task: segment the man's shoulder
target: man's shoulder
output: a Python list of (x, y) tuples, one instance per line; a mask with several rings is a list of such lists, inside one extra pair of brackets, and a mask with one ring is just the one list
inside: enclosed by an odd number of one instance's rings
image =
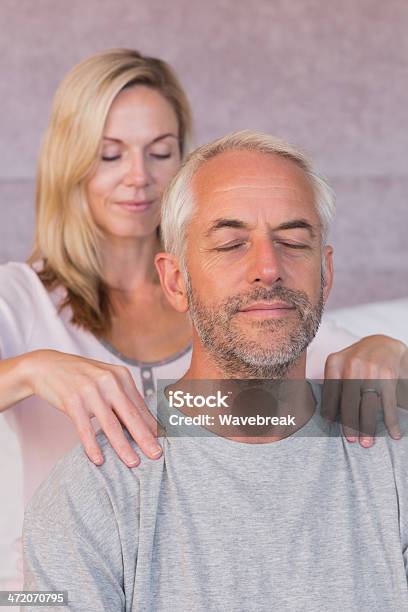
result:
[(95, 504), (100, 504), (102, 498), (120, 499), (126, 496), (128, 500), (139, 495), (140, 481), (150, 477), (152, 473), (162, 470), (161, 460), (150, 461), (143, 454), (128, 432), (124, 430), (125, 434), (131, 445), (137, 453), (141, 460), (140, 465), (134, 468), (127, 467), (119, 457), (106, 436), (101, 430), (97, 433), (96, 438), (104, 458), (103, 465), (97, 466), (91, 462), (86, 454), (82, 444), (78, 444), (58, 461), (47, 478), (37, 490), (27, 509), (27, 513), (37, 513), (52, 514), (54, 508), (71, 503), (78, 507), (95, 507)]
[[(98, 609), (122, 609), (124, 570), (127, 558), (132, 563), (137, 558), (138, 533), (140, 522), (140, 471), (130, 470), (123, 464), (102, 434), (98, 434), (98, 442), (102, 447), (105, 458), (104, 465), (97, 467), (88, 459), (82, 446), (78, 445), (58, 462), (47, 479), (36, 492), (26, 510), (23, 534), (23, 546), (25, 558), (25, 587), (29, 590), (47, 590), (54, 584), (62, 584), (72, 592), (74, 609), (92, 609), (82, 602), (83, 596), (78, 590), (78, 586), (87, 584), (91, 587), (87, 601), (99, 596), (103, 599), (117, 596), (118, 601), (110, 607), (104, 604), (95, 604)], [(106, 579), (106, 584), (115, 586), (111, 593), (106, 594), (106, 585), (95, 582), (97, 576)], [(148, 504), (150, 491), (147, 486), (146, 500)], [(95, 594), (94, 586), (98, 587)]]
[[(112, 446), (111, 443), (104, 432), (100, 430), (96, 435), (96, 439), (104, 457), (104, 463), (100, 466), (95, 466), (92, 464), (91, 470), (95, 468), (100, 481), (133, 481), (139, 481), (152, 477), (156, 473), (161, 473), (163, 468), (163, 454), (159, 459), (153, 460), (146, 457), (127, 429), (124, 427), (123, 432), (127, 440), (140, 459), (139, 465), (133, 468), (129, 468), (119, 457), (117, 453)], [(85, 456), (89, 463), (84, 451), (81, 446), (74, 449), (78, 455), (82, 450), (82, 456)], [(159, 445), (164, 440), (159, 437)]]

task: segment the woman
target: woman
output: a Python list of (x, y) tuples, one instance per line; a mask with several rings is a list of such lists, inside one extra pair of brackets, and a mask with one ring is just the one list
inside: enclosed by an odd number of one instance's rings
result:
[[(37, 182), (36, 246), (28, 264), (9, 263), (0, 268), (0, 411), (14, 406), (7, 414), (21, 442), (24, 471), (24, 500), (25, 504), (59, 457), (71, 448), (80, 438), (90, 459), (99, 465), (103, 460), (90, 419), (94, 415), (122, 460), (129, 466), (137, 466), (139, 459), (126, 440), (121, 427), (122, 422), (148, 458), (159, 458), (161, 451), (155, 439), (155, 422), (141, 399), (153, 395), (157, 378), (178, 378), (186, 371), (190, 358), (190, 325), (188, 319), (172, 310), (161, 291), (153, 263), (156, 252), (161, 249), (159, 228), (160, 202), (163, 191), (179, 167), (191, 136), (191, 119), (187, 99), (171, 68), (165, 62), (128, 50), (113, 50), (92, 56), (75, 67), (62, 82), (56, 94), (49, 125), (41, 151)], [(397, 376), (400, 354), (405, 346), (392, 339), (369, 338), (330, 358), (330, 373), (340, 377), (347, 366), (352, 373), (356, 355), (359, 362), (377, 363), (378, 372), (386, 359)]]

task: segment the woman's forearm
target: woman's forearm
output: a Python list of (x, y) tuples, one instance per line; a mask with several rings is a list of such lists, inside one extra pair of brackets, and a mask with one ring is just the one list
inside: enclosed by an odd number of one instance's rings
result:
[(30, 382), (36, 355), (39, 351), (27, 353), (17, 357), (0, 360), (0, 412), (5, 410), (20, 401), (32, 395), (32, 388)]
[(78, 356), (49, 349), (43, 349), (27, 353), (15, 358), (0, 361), (0, 411), (3, 411), (18, 402), (30, 396), (35, 395), (65, 414), (72, 420), (89, 458), (99, 466), (103, 461), (103, 455), (97, 441), (91, 420), (95, 415), (109, 441), (124, 463), (130, 467), (134, 467), (140, 463), (139, 457), (127, 438), (123, 430), (123, 424), (148, 458), (157, 459), (163, 452), (157, 441), (157, 423), (145, 404), (128, 369), (122, 366), (109, 364)]

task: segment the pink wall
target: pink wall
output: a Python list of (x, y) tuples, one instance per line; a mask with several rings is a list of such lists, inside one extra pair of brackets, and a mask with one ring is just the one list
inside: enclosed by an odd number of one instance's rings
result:
[(32, 198), (36, 156), (42, 132), (46, 124), (52, 94), (61, 77), (76, 62), (95, 51), (116, 46), (129, 46), (164, 57), (175, 66), (189, 94), (195, 112), (197, 144), (233, 129), (256, 128), (289, 139), (311, 153), (323, 173), (330, 179), (338, 194), (338, 212), (333, 237), (336, 255), (336, 284), (331, 301), (331, 307), (408, 295), (408, 170), (407, 161), (408, 139), (407, 118), (408, 110), (408, 3), (404, 0), (344, 0), (332, 3), (322, 0), (211, 0), (206, 3), (196, 0), (120, 0), (73, 0), (62, 2), (47, 0), (1, 0), (2, 35), (0, 40), (2, 165), (0, 171), (0, 261), (25, 258), (30, 248), (33, 216)]

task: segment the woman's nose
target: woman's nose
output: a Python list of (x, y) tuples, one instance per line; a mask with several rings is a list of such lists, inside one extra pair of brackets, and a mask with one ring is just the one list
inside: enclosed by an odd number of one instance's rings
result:
[(129, 164), (126, 173), (125, 179), (125, 183), (130, 186), (134, 186), (140, 188), (147, 186), (150, 182), (150, 176), (148, 167), (145, 159), (143, 154), (138, 153), (133, 155), (129, 160)]

